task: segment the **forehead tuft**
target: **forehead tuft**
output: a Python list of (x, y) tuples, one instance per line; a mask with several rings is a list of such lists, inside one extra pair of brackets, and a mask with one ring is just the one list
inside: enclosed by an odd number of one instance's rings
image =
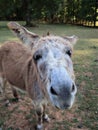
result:
[(68, 40), (58, 36), (48, 36), (44, 37), (41, 37), (38, 42), (39, 45), (48, 46), (54, 46), (59, 48), (60, 46), (60, 48), (63, 47), (67, 46), (68, 47), (72, 48), (72, 46)]

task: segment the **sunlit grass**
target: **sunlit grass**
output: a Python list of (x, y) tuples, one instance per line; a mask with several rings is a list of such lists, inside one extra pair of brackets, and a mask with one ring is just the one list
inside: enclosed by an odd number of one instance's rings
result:
[(84, 56), (86, 56), (84, 55), (89, 56), (93, 54), (93, 51), (91, 50), (79, 50), (75, 51), (76, 56), (77, 55)]
[[(98, 34), (98, 29), (83, 27), (76, 26), (70, 25), (59, 25), (43, 24), (38, 24), (37, 23), (38, 27), (32, 27), (27, 29), (38, 34), (42, 36), (43, 35), (44, 35), (48, 32), (52, 33), (51, 34), (64, 36), (65, 35), (77, 35), (81, 41), (81, 39), (85, 39), (84, 40), (94, 39), (96, 38), (97, 40)], [(7, 25), (8, 22), (0, 22), (0, 43), (4, 43), (2, 42), (9, 40), (15, 40), (12, 38), (16, 38), (17, 39), (8, 28)], [(18, 22), (23, 25), (24, 25), (24, 22)]]
[(98, 20), (96, 23), (96, 26), (98, 26)]

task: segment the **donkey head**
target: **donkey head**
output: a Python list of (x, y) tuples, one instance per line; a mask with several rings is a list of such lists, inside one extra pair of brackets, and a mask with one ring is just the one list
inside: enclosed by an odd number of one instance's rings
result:
[[(73, 47), (77, 40), (77, 37), (75, 36), (69, 37), (67, 36), (63, 37), (55, 36), (51, 36), (39, 37), (39, 36), (28, 31), (20, 26), (18, 30), (21, 30), (25, 32), (23, 36), (21, 32), (22, 31), (20, 31), (18, 35), (18, 37), (24, 37), (24, 36), (28, 39), (30, 38), (28, 45), (32, 46), (31, 45), (31, 40), (33, 44), (32, 43), (33, 58), (40, 80), (43, 85), (39, 87), (42, 89), (44, 89), (40, 87), (44, 87), (45, 92), (53, 105), (58, 108), (60, 109), (64, 109), (71, 108), (74, 102), (75, 97), (77, 90), (75, 82), (75, 78), (73, 68), (73, 64), (71, 58), (73, 51)], [(23, 43), (26, 43), (26, 41), (23, 40)], [(18, 32), (13, 30), (16, 33), (18, 33)], [(11, 29), (11, 26), (10, 27)]]
[[(75, 78), (73, 68), (72, 59), (71, 61), (73, 41), (74, 43), (76, 38), (77, 39), (75, 36), (65, 39), (57, 36), (47, 36), (39, 39), (35, 48), (36, 51), (35, 52), (33, 56), (38, 72), (43, 83), (45, 87), (46, 91), (49, 96), (50, 100), (55, 107), (62, 109), (71, 108), (72, 105), (74, 101), (77, 90), (75, 83)], [(68, 40), (69, 39), (71, 40)]]

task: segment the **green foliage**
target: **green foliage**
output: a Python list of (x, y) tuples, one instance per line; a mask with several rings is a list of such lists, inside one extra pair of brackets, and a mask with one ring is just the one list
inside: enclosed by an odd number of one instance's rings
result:
[(64, 22), (71, 23), (80, 24), (84, 25), (88, 23), (88, 24), (90, 23), (94, 25), (95, 26), (97, 19), (98, 1), (96, 0), (44, 0), (9, 0), (0, 0), (0, 19), (3, 20), (24, 20), (26, 21), (26, 25), (31, 25), (32, 18), (34, 20), (42, 20), (51, 23), (66, 23)]
[(82, 24), (82, 25), (87, 24), (87, 21), (89, 25), (90, 21), (92, 25), (92, 22), (95, 27), (95, 23), (97, 20), (97, 15), (98, 1), (96, 0), (67, 0), (67, 17), (68, 19), (71, 23)]

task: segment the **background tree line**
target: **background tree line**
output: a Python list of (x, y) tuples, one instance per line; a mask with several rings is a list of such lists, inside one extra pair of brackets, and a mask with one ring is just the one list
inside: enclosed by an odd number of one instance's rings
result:
[(98, 0), (0, 0), (0, 20), (25, 20), (27, 26), (33, 26), (32, 21), (38, 20), (43, 21), (50, 23), (67, 23), (83, 25), (90, 26), (96, 26), (96, 21), (98, 21)]

